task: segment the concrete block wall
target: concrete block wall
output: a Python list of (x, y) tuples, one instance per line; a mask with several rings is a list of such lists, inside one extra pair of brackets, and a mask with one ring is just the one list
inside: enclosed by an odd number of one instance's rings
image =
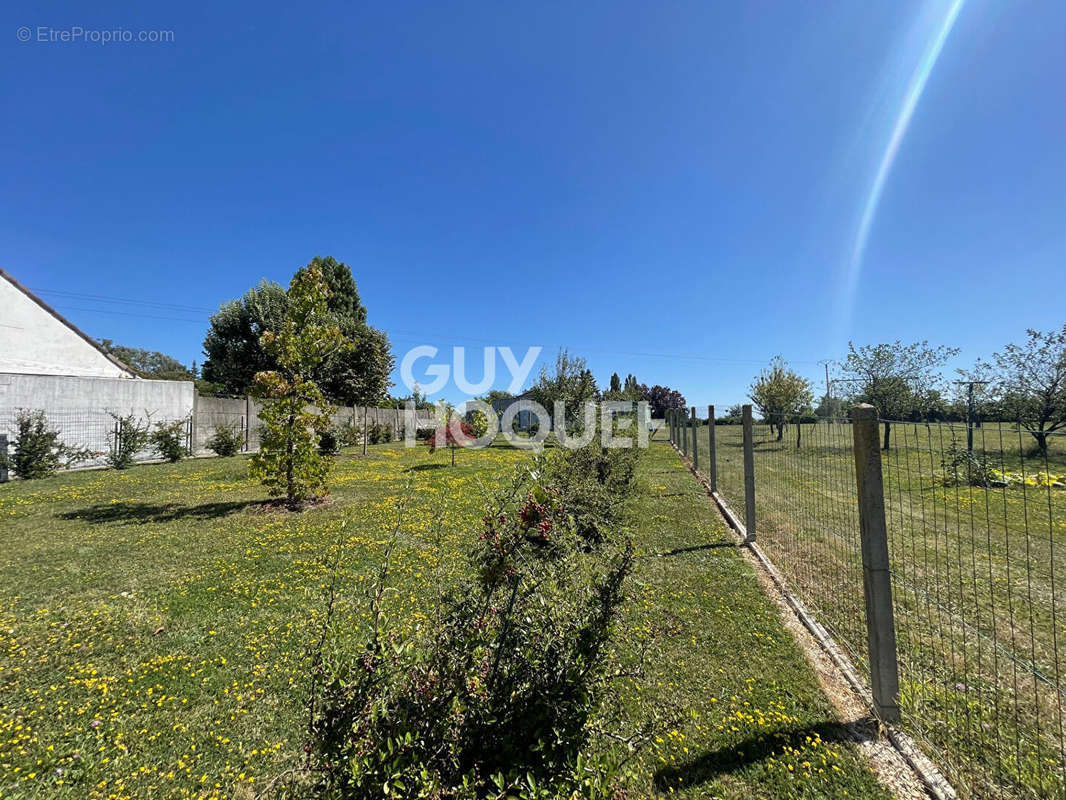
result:
[[(99, 455), (76, 466), (89, 466), (103, 463), (110, 446), (109, 437), (115, 425), (112, 413), (122, 416), (132, 414), (142, 419), (150, 417), (152, 422), (168, 422), (189, 419), (193, 410), (195, 390), (193, 382), (145, 380), (123, 378), (81, 377), (0, 373), (0, 432), (14, 439), (16, 416), (20, 409), (45, 411), (51, 425), (60, 431), (63, 440), (73, 446), (90, 449)], [(153, 453), (145, 452), (138, 455), (142, 460), (154, 457)]]
[[(51, 426), (59, 430), (63, 441), (75, 447), (92, 449), (97, 456), (74, 466), (104, 465), (115, 423), (111, 414), (128, 415), (157, 422), (187, 421), (192, 450), (197, 455), (209, 454), (207, 443), (220, 425), (232, 426), (244, 432), (247, 452), (258, 451), (260, 432), (259, 403), (251, 398), (204, 397), (197, 394), (193, 382), (0, 373), (0, 433), (14, 440), (16, 416), (20, 409), (44, 411)], [(365, 410), (366, 422), (390, 425), (396, 437), (406, 424), (404, 409), (370, 407)], [(349, 420), (362, 427), (365, 409), (361, 407), (340, 407), (332, 417), (337, 426)], [(431, 427), (434, 423), (434, 411), (418, 411), (419, 427)], [(158, 455), (147, 449), (138, 455), (138, 460), (150, 460)]]

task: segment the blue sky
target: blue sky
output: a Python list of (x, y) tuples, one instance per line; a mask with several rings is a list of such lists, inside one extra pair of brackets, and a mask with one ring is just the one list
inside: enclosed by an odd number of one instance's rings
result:
[[(5, 80), (0, 88), (0, 264), (90, 334), (196, 361), (210, 311), (265, 277), (284, 282), (316, 253), (350, 263), (373, 324), (389, 332), (398, 356), (417, 344), (477, 347), (542, 345), (549, 361), (561, 344), (586, 357), (603, 384), (613, 371), (679, 388), (693, 404), (739, 402), (754, 374), (776, 353), (815, 380), (824, 375), (819, 360), (843, 356), (847, 344), (919, 339), (962, 347), (961, 364), (1021, 338), (1026, 327), (1060, 327), (1066, 316), (1066, 3), (1017, 0), (826, 2), (403, 3), (233, 4), (64, 3), (8, 6), (0, 41)], [(170, 43), (41, 42), (38, 30), (172, 30)], [(878, 204), (869, 202), (879, 168), (884, 174)], [(869, 236), (855, 246), (869, 208)]]

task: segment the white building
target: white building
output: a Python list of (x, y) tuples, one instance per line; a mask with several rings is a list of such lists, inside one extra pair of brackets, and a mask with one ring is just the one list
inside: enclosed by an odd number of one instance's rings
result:
[(0, 373), (112, 378), (136, 378), (134, 372), (119, 360), (107, 353), (93, 340), (0, 268)]

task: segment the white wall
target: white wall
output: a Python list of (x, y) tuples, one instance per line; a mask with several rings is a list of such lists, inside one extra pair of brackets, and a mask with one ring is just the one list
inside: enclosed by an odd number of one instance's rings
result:
[(66, 325), (61, 322), (3, 277), (0, 277), (0, 373), (21, 373), (43, 375), (69, 375), (123, 378), (132, 377)]
[[(195, 388), (192, 382), (11, 374), (0, 373), (0, 432), (14, 439), (16, 415), (19, 409), (44, 410), (51, 427), (59, 430), (62, 441), (74, 447), (88, 448), (100, 454), (82, 464), (103, 463), (103, 454), (109, 450), (108, 436), (115, 424), (110, 412), (120, 415), (132, 414), (142, 419), (150, 418), (152, 422), (169, 422), (188, 418), (192, 413)], [(139, 458), (152, 458), (153, 454), (145, 451)]]

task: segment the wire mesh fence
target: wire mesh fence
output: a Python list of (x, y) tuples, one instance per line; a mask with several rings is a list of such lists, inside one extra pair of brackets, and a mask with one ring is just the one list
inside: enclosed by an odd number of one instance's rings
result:
[[(184, 448), (190, 455), (208, 455), (212, 453), (212, 441), (222, 428), (240, 437), (242, 452), (254, 452), (259, 449), (263, 427), (258, 415), (260, 404), (252, 398), (199, 397), (187, 416), (179, 417), (145, 409), (116, 411), (106, 408), (37, 409), (0, 406), (0, 436), (6, 436), (9, 455), (13, 453), (18, 439), (18, 418), (21, 413), (44, 411), (46, 429), (57, 431), (59, 442), (77, 450), (85, 451), (85, 456), (66, 465), (73, 469), (104, 466), (116, 445), (121, 418), (127, 418), (130, 424), (154, 429), (157, 424), (184, 423)], [(331, 418), (337, 432), (345, 431), (349, 436), (341, 443), (352, 446), (352, 436), (362, 437), (364, 429), (374, 430), (375, 426), (388, 433), (381, 440), (388, 441), (402, 438), (409, 419), (404, 408), (338, 407)], [(436, 424), (435, 410), (421, 409), (414, 414), (415, 427), (431, 427)], [(135, 462), (159, 459), (161, 454), (149, 442), (132, 455)], [(15, 471), (7, 470), (0, 474), (0, 480), (8, 480)], [(371, 435), (371, 444), (379, 440)]]
[[(105, 409), (78, 408), (51, 410), (47, 413), (45, 419), (48, 428), (57, 432), (59, 441), (71, 448), (84, 452), (84, 457), (71, 461), (67, 466), (71, 468), (81, 468), (106, 465), (117, 440), (116, 432), (120, 422), (116, 415)], [(0, 409), (0, 434), (6, 434), (11, 449), (18, 438), (19, 427), (18, 422), (19, 414), (31, 410), (23, 409)], [(160, 457), (151, 446), (147, 445), (134, 455), (134, 460), (142, 461)], [(167, 423), (187, 420), (165, 419), (133, 414), (139, 424)], [(187, 442), (189, 434), (186, 428), (185, 438)]]
[[(898, 662), (902, 724), (925, 748), (963, 796), (978, 798), (1066, 798), (1066, 725), (1062, 679), (1066, 674), (1066, 630), (1064, 541), (1066, 526), (1066, 435), (1048, 435), (1046, 450), (1018, 424), (986, 422), (969, 432), (965, 424), (879, 421), (881, 436), (889, 439), (881, 459)], [(853, 427), (848, 419), (807, 422), (782, 419), (752, 424), (756, 530), (759, 544), (811, 612), (867, 675), (869, 664)], [(715, 424), (716, 490), (735, 512), (744, 508), (743, 425)], [(692, 435), (690, 419), (689, 442), (701, 449), (698, 470), (709, 477), (710, 430), (702, 419)]]

